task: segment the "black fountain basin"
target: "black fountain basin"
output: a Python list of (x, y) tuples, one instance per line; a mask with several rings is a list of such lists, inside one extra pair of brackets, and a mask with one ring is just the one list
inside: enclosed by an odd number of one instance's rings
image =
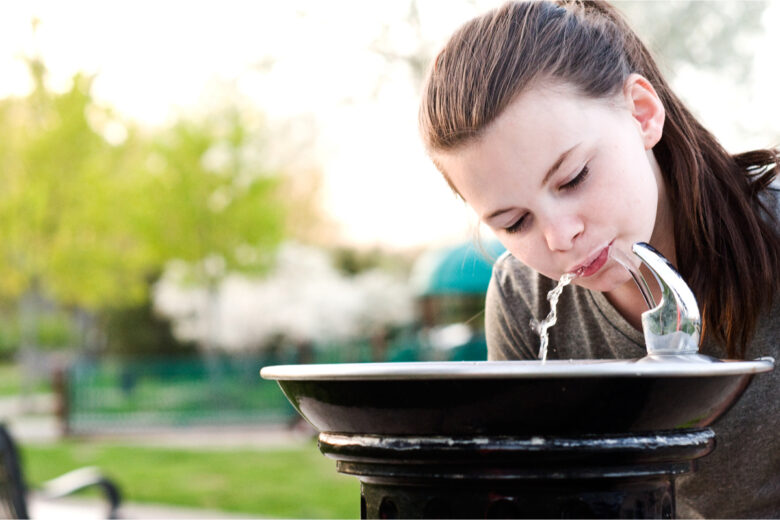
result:
[(261, 369), (262, 377), (276, 380), (301, 415), (320, 431), (319, 444), (322, 453), (336, 460), (338, 472), (356, 476), (361, 481), (360, 518), (672, 518), (676, 515), (675, 478), (693, 470), (695, 460), (707, 455), (715, 446), (714, 432), (707, 428), (737, 400), (755, 374), (772, 370), (774, 361), (770, 358), (753, 361), (711, 362), (695, 355), (614, 361), (578, 361), (445, 362), (275, 366)]
[(746, 388), (753, 375), (773, 370), (772, 358), (762, 358), (754, 361), (699, 362), (622, 360), (556, 360), (546, 361), (372, 363), (269, 366), (261, 370), (262, 378), (275, 380), (299, 413), (321, 432), (380, 435), (490, 435), (574, 435), (607, 434), (700, 428), (708, 426), (729, 409)]

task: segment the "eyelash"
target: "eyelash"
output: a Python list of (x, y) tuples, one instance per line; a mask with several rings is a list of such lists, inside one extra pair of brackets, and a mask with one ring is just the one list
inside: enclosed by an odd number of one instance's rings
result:
[[(575, 188), (581, 184), (588, 176), (590, 172), (587, 164), (585, 165), (575, 178), (560, 187), (563, 190), (570, 190)], [(516, 233), (522, 230), (527, 220), (527, 215), (524, 215), (514, 223), (505, 229), (505, 232), (512, 234), (512, 233)]]
[(584, 181), (588, 176), (590, 172), (589, 171), (588, 165), (585, 165), (575, 178), (570, 181), (559, 188), (564, 190), (572, 189), (576, 187)]
[(505, 228), (505, 232), (512, 234), (521, 231), (527, 218), (528, 216), (524, 215), (510, 226)]

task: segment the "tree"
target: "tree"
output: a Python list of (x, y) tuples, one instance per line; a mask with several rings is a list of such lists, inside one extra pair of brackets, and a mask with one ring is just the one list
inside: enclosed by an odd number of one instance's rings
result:
[(752, 57), (755, 47), (747, 43), (763, 34), (761, 19), (767, 3), (761, 0), (745, 2), (683, 1), (631, 1), (619, 1), (616, 6), (625, 13), (634, 27), (665, 68), (667, 73), (673, 76), (683, 67), (690, 64), (699, 69), (707, 69), (716, 71), (725, 77), (736, 77), (743, 81), (748, 80), (752, 70)]
[(45, 66), (37, 59), (27, 60), (35, 88), (25, 97), (0, 100), (0, 219), (0, 299), (18, 302), (23, 324), (21, 343), (34, 343), (32, 329), (42, 304), (48, 300), (71, 309), (88, 310), (94, 316), (102, 311), (140, 305), (149, 299), (149, 287), (170, 261), (179, 260), (189, 266), (194, 280), (211, 285), (229, 270), (255, 273), (263, 270), (285, 231), (285, 201), (281, 195), (282, 175), (264, 167), (267, 130), (254, 111), (229, 108), (197, 121), (183, 119), (173, 126), (146, 133), (118, 119), (109, 108), (97, 106), (91, 94), (92, 78), (77, 73), (68, 91), (58, 94), (47, 87)]
[(263, 148), (261, 123), (251, 120), (246, 112), (234, 108), (210, 116), (201, 121), (183, 120), (155, 139), (143, 170), (139, 172), (145, 197), (134, 210), (139, 227), (138, 232), (152, 249), (152, 255), (160, 267), (173, 258), (190, 264), (193, 281), (204, 283), (216, 283), (227, 271), (258, 272), (268, 267), (275, 245), (284, 237), (285, 203), (278, 195), (282, 180), (279, 173), (266, 171), (261, 156)]
[(144, 190), (148, 197), (138, 213), (141, 230), (160, 265), (174, 258), (186, 268), (188, 282), (207, 288), (208, 339), (204, 343), (207, 352), (212, 352), (216, 340), (218, 312), (217, 290), (219, 282), (230, 272), (259, 273), (270, 265), (274, 248), (284, 235), (284, 209), (282, 201), (277, 197), (280, 178), (272, 172), (264, 171), (262, 162), (255, 160), (254, 152), (263, 145), (258, 140), (258, 133), (249, 131), (254, 123), (245, 120), (245, 112), (233, 109), (200, 121), (181, 121), (153, 145), (150, 159), (155, 167), (146, 177)]
[[(764, 0), (745, 2), (725, 2), (690, 0), (619, 0), (614, 3), (625, 15), (662, 64), (666, 73), (673, 77), (683, 67), (688, 64), (745, 80), (751, 74), (753, 48), (749, 42), (763, 33), (761, 19), (767, 4)], [(404, 18), (384, 27), (372, 46), (373, 51), (392, 65), (399, 64), (407, 67), (414, 86), (420, 86), (435, 55), (438, 51), (431, 39), (425, 36), (431, 34), (421, 18), (418, 0), (410, 0), (408, 10)], [(415, 40), (407, 46), (407, 51), (399, 50), (391, 37), (395, 31)], [(472, 5), (474, 17), (486, 9), (486, 4), (472, 1), (463, 2)]]
[(0, 232), (3, 238), (0, 248), (0, 268), (4, 274), (0, 289), (7, 298), (16, 298), (29, 291), (46, 293), (60, 302), (92, 307), (108, 302), (131, 301), (140, 297), (140, 288), (135, 273), (145, 270), (147, 262), (137, 247), (125, 214), (114, 210), (118, 202), (132, 197), (132, 186), (122, 175), (133, 145), (112, 146), (89, 125), (88, 114), (96, 110), (89, 94), (91, 78), (76, 74), (69, 91), (58, 95), (46, 89), (44, 65), (36, 60), (28, 60), (35, 87), (27, 97), (0, 101), (0, 178), (4, 187), (0, 200)]

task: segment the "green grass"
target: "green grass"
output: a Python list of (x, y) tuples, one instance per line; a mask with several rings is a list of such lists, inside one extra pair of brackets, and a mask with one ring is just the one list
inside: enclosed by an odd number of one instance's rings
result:
[[(13, 362), (4, 361), (0, 363), (0, 397), (20, 395), (22, 388), (22, 380), (23, 374), (22, 369), (18, 363)], [(51, 383), (47, 380), (36, 381), (29, 390), (33, 392), (51, 392)]]
[(15, 363), (0, 362), (0, 396), (6, 396), (18, 394), (21, 387), (20, 371)]
[(125, 500), (132, 501), (204, 508), (278, 518), (359, 518), (359, 483), (356, 478), (337, 474), (334, 460), (324, 457), (313, 443), (297, 448), (234, 451), (178, 449), (126, 446), (108, 443), (67, 441), (48, 445), (23, 445), (21, 449), (27, 482), (33, 487), (48, 479), (85, 465), (96, 465), (119, 483)]

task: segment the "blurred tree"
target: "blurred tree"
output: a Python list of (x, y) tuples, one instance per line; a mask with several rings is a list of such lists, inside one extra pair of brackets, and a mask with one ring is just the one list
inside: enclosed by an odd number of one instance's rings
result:
[(265, 136), (262, 121), (247, 110), (227, 109), (198, 121), (182, 120), (172, 127), (145, 133), (119, 121), (110, 110), (96, 105), (91, 94), (92, 78), (76, 74), (68, 91), (58, 94), (47, 87), (45, 66), (39, 59), (27, 60), (35, 88), (25, 97), (0, 100), (0, 270), (0, 299), (19, 302), (21, 342), (35, 344), (36, 317), (43, 301), (54, 301), (69, 308), (89, 310), (94, 316), (104, 309), (113, 309), (104, 324), (117, 323), (116, 309), (146, 305), (150, 284), (172, 259), (189, 265), (193, 280), (211, 285), (229, 270), (255, 273), (264, 269), (285, 232), (285, 200), (281, 195), (282, 176), (264, 169)]
[(709, 69), (718, 71), (725, 77), (738, 77), (742, 83), (747, 82), (752, 71), (752, 57), (756, 48), (752, 38), (759, 38), (764, 30), (761, 20), (767, 4), (764, 0), (744, 2), (645, 0), (624, 0), (616, 3), (617, 7), (626, 14), (632, 25), (659, 60), (667, 73), (673, 76), (684, 66), (692, 65), (699, 69)]
[[(411, 0), (402, 23), (387, 23), (383, 26), (379, 35), (373, 43), (371, 50), (386, 60), (388, 64), (400, 64), (406, 67), (411, 81), (418, 89), (422, 85), (436, 51), (434, 43), (426, 37), (426, 32), (421, 19), (417, 0)], [(402, 48), (396, 43), (401, 39), (414, 42)], [(390, 74), (388, 73), (381, 80), (387, 80)], [(397, 37), (400, 32), (401, 38)]]
[(267, 268), (272, 258), (271, 252), (284, 235), (285, 218), (284, 201), (278, 196), (282, 177), (276, 173), (264, 170), (262, 158), (262, 123), (251, 120), (247, 113), (234, 108), (209, 116), (202, 121), (182, 120), (165, 133), (157, 136), (145, 163), (137, 173), (141, 179), (143, 198), (134, 209), (138, 225), (137, 230), (151, 248), (158, 267), (173, 258), (189, 264), (193, 283), (207, 284), (216, 282), (229, 271), (258, 272)]
[[(744, 141), (754, 141), (746, 147), (766, 146), (778, 137), (777, 125), (760, 114), (757, 82), (763, 73), (756, 58), (767, 28), (763, 19), (768, 3), (764, 1), (739, 2), (693, 1), (624, 1), (616, 4), (625, 14), (656, 57), (659, 65), (688, 108), (728, 146), (745, 147)], [(728, 115), (721, 114), (722, 99), (730, 99)], [(729, 122), (718, 122), (725, 117)]]
[(249, 120), (247, 113), (234, 108), (199, 121), (183, 120), (155, 141), (149, 160), (152, 167), (146, 176), (143, 191), (147, 196), (136, 208), (140, 229), (161, 265), (172, 258), (182, 262), (187, 271), (187, 282), (207, 288), (211, 337), (204, 344), (207, 353), (214, 351), (218, 314), (216, 293), (219, 282), (230, 272), (259, 273), (271, 266), (273, 249), (284, 236), (284, 202), (277, 196), (281, 178), (273, 172), (265, 171), (256, 153), (263, 150), (262, 133), (249, 131), (263, 126), (258, 122)]
[(354, 275), (374, 269), (378, 269), (385, 272), (400, 274), (405, 276), (410, 273), (416, 254), (409, 252), (404, 253), (387, 251), (380, 248), (362, 249), (353, 247), (341, 246), (332, 249), (331, 253), (335, 267), (344, 274)]
[[(0, 201), (0, 267), (5, 275), (0, 278), (0, 289), (5, 297), (17, 297), (32, 287), (62, 302), (91, 308), (143, 301), (149, 273), (159, 272), (167, 260), (178, 259), (197, 265), (207, 277), (225, 270), (260, 270), (265, 262), (262, 252), (280, 241), (284, 227), (283, 203), (276, 195), (280, 177), (264, 170), (250, 148), (255, 145), (238, 110), (229, 111), (200, 123), (183, 121), (158, 135), (142, 137), (132, 128), (118, 144), (112, 144), (91, 125), (90, 119), (110, 119), (110, 112), (95, 107), (90, 94), (91, 79), (77, 74), (69, 91), (61, 95), (48, 91), (44, 83), (45, 69), (38, 61), (29, 60), (36, 87), (27, 98), (0, 100), (0, 173), (4, 188)], [(103, 127), (120, 124), (112, 120)]]
[[(767, 4), (765, 0), (746, 2), (734, 2), (689, 0), (618, 0), (613, 3), (628, 17), (632, 25), (652, 50), (668, 74), (673, 77), (683, 66), (689, 64), (699, 68), (713, 69), (744, 81), (750, 76), (755, 46), (751, 40), (760, 36), (764, 30), (761, 19)], [(420, 15), (421, 0), (410, 0), (408, 9), (403, 18), (386, 24), (374, 42), (372, 49), (390, 65), (406, 66), (413, 84), (420, 88), (430, 65), (438, 50), (432, 40), (425, 36), (429, 33)], [(475, 16), (487, 10), (488, 4), (471, 0), (463, 0), (463, 3), (471, 5)], [(404, 46), (399, 45), (398, 41), (406, 41)]]
[(0, 100), (0, 178), (4, 187), (0, 200), (0, 270), (0, 291), (7, 297), (15, 298), (29, 292), (42, 292), (62, 302), (92, 307), (108, 301), (134, 301), (141, 296), (141, 286), (131, 274), (146, 264), (141, 250), (136, 247), (125, 215), (116, 210), (118, 204), (131, 197), (123, 166), (127, 146), (113, 146), (92, 129), (87, 119), (88, 111), (93, 108), (89, 94), (91, 78), (76, 74), (69, 92), (53, 94), (45, 87), (45, 68), (41, 62), (34, 59), (28, 61), (35, 88), (26, 98)]

